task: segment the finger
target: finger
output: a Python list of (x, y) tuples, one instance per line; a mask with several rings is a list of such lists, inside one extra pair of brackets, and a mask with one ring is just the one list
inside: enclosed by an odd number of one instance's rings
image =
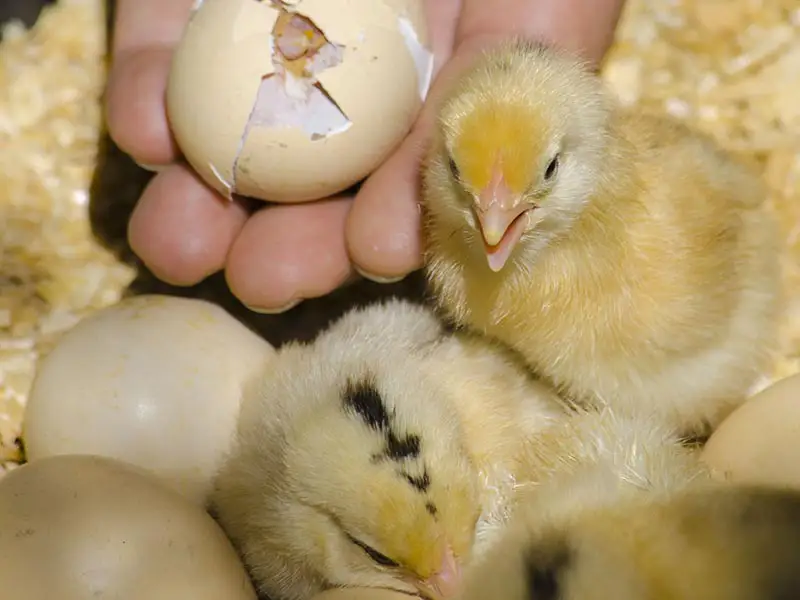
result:
[(194, 4), (194, 0), (117, 0), (112, 47), (113, 58), (116, 60), (119, 56), (151, 47), (174, 47), (180, 39)]
[(119, 147), (142, 165), (164, 165), (174, 160), (177, 152), (169, 130), (164, 101), (172, 49), (179, 42), (193, 6), (193, 0), (117, 0), (112, 45), (112, 65), (106, 92), (106, 116), (110, 135)]
[(494, 39), (506, 38), (512, 34), (518, 34), (552, 44), (580, 54), (589, 60), (596, 63), (600, 61), (609, 47), (625, 0), (497, 0), (490, 2), (483, 0), (464, 0), (462, 11), (456, 34), (456, 47), (465, 42), (471, 45), (482, 45)]
[[(418, 166), (429, 133), (432, 113), (427, 102), (413, 129), (394, 154), (367, 179), (357, 195), (346, 224), (347, 249), (356, 268), (368, 278), (382, 282), (400, 279), (420, 266), (421, 250), (419, 231), (418, 182)], [(426, 13), (430, 31), (431, 46), (435, 59), (434, 68), (435, 74), (449, 58), (452, 50), (456, 24), (461, 2), (453, 0), (427, 0)], [(435, 93), (435, 85), (430, 94)]]
[(106, 96), (106, 112), (109, 134), (117, 145), (141, 165), (165, 165), (174, 161), (178, 153), (177, 147), (171, 133), (166, 112), (165, 95), (172, 53), (171, 48), (153, 47), (122, 56), (116, 63), (110, 75)]
[(434, 55), (435, 61), (434, 68), (436, 72), (448, 59), (453, 49), (456, 27), (462, 5), (462, 0), (425, 0), (425, 11), (426, 21), (429, 25), (430, 48)]
[(175, 285), (191, 285), (224, 268), (226, 257), (235, 237), (244, 224), (247, 216), (243, 207), (237, 203), (224, 200), (199, 180), (194, 172), (181, 165), (172, 165), (154, 177), (146, 188), (135, 209), (129, 222), (128, 235), (132, 249), (158, 278)]
[(258, 312), (279, 312), (289, 308), (303, 299), (325, 295), (343, 284), (353, 274), (342, 234), (351, 199), (341, 197), (309, 204), (271, 206), (251, 216), (234, 243), (227, 261), (226, 274), (228, 284), (232, 291), (245, 305)]

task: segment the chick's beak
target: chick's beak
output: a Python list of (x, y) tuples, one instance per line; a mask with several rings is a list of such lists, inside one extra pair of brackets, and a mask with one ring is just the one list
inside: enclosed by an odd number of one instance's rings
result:
[(457, 560), (454, 555), (452, 549), (448, 546), (443, 559), (439, 570), (431, 576), (422, 582), (421, 586), (426, 594), (435, 599), (443, 599), (453, 597), (459, 588), (461, 580), (461, 570)]
[(490, 183), (480, 193), (476, 200), (476, 215), (484, 241), (485, 249), (489, 266), (493, 271), (498, 272), (504, 267), (525, 230), (526, 213), (534, 207), (522, 201), (520, 197), (511, 191), (505, 181), (499, 168), (494, 168)]

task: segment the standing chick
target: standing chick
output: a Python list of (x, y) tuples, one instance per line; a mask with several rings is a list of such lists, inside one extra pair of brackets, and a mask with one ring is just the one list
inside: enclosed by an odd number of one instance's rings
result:
[(341, 586), (385, 588), (437, 598), (452, 594), (460, 580), (460, 568), (469, 562), (475, 543), (486, 543), (492, 523), (504, 517), (503, 505), (514, 488), (513, 472), (521, 440), (564, 415), (563, 406), (549, 389), (539, 385), (500, 348), (474, 336), (446, 333), (429, 310), (396, 301), (355, 311), (342, 318), (310, 345), (287, 345), (269, 365), (261, 382), (244, 397), (235, 447), (218, 475), (210, 507), (242, 555), (260, 591), (274, 600), (305, 600), (323, 589)]
[(558, 523), (543, 524), (535, 509), (521, 514), (504, 537), (491, 550), (484, 561), (468, 574), (459, 600), (700, 600), (788, 600), (800, 597), (800, 495), (795, 491), (725, 485), (686, 490), (677, 494), (637, 498), (581, 514)]
[(423, 203), (428, 276), (437, 300), (451, 318), (505, 342), (521, 353), (532, 368), (568, 398), (586, 405), (653, 411), (690, 434), (714, 425), (742, 401), (765, 367), (776, 332), (779, 293), (778, 236), (763, 201), (765, 195), (759, 179), (727, 156), (708, 139), (669, 119), (643, 115), (616, 105), (599, 78), (574, 59), (541, 46), (516, 41), (486, 54), (454, 87), (440, 108), (436, 138), (424, 169)]

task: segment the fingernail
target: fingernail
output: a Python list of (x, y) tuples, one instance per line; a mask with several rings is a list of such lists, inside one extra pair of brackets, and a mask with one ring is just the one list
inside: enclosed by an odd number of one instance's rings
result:
[(157, 173), (164, 169), (169, 165), (154, 165), (144, 164), (137, 161), (136, 164), (141, 168), (150, 172)]
[(304, 300), (299, 299), (297, 300), (293, 300), (283, 306), (276, 308), (270, 308), (256, 307), (248, 305), (245, 305), (247, 309), (253, 312), (260, 314), (280, 314), (285, 312), (293, 308), (298, 305)]
[(408, 275), (406, 274), (400, 276), (392, 277), (387, 277), (371, 274), (358, 267), (354, 265), (354, 270), (360, 275), (365, 278), (377, 283), (384, 284), (396, 283), (404, 279)]

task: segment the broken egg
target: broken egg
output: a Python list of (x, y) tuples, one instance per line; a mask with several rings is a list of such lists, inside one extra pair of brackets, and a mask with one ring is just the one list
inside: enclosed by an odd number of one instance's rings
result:
[(407, 135), (427, 94), (433, 71), (433, 57), (427, 46), (427, 33), (422, 0), (206, 0), (198, 3), (174, 55), (167, 92), (167, 109), (172, 131), (186, 159), (209, 185), (229, 199), (234, 194), (278, 202), (300, 202), (323, 198), (349, 188), (379, 166)]

